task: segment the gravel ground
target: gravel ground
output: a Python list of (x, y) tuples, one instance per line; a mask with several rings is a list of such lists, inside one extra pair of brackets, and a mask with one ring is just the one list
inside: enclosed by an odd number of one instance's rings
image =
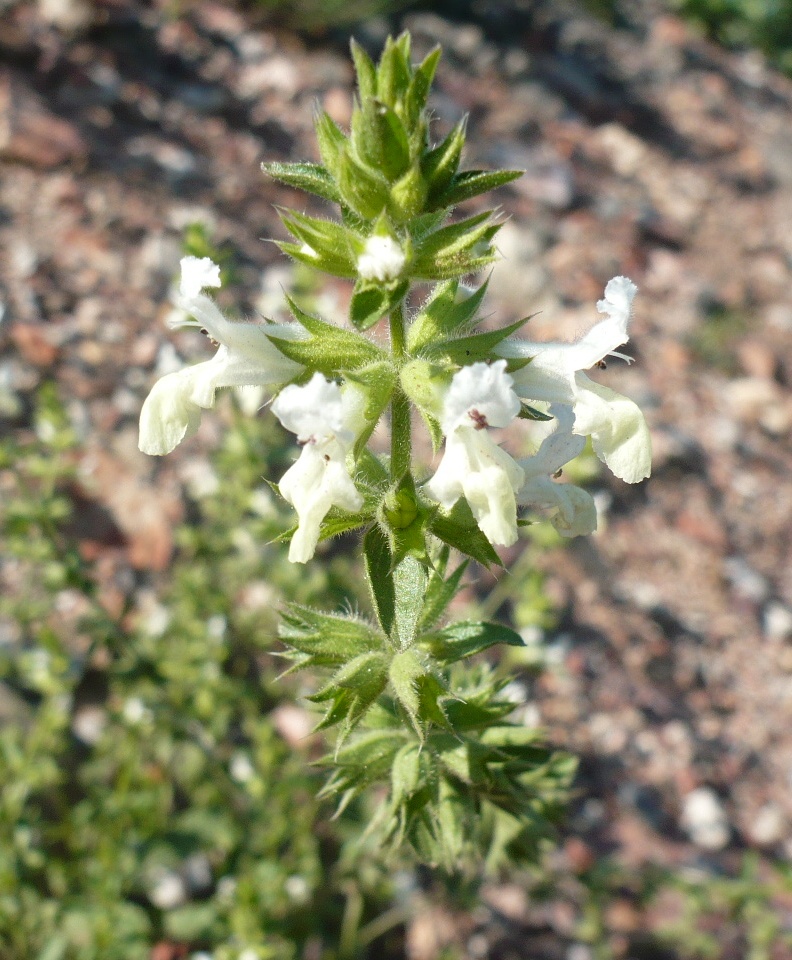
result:
[[(630, 868), (646, 863), (729, 871), (749, 847), (770, 859), (792, 860), (792, 443), (792, 85), (751, 54), (729, 54), (695, 37), (680, 21), (643, 4), (615, 31), (569, 3), (535, 3), (474, 27), (424, 13), (405, 17), (420, 51), (439, 40), (445, 49), (433, 105), (440, 129), (470, 112), (468, 163), (524, 167), (527, 175), (496, 198), (508, 215), (488, 306), (498, 321), (539, 310), (534, 336), (573, 335), (593, 322), (604, 280), (623, 272), (639, 283), (630, 368), (612, 363), (600, 378), (640, 402), (650, 421), (656, 452), (653, 478), (634, 488), (604, 477), (595, 484), (604, 519), (600, 533), (540, 559), (561, 621), (547, 637), (550, 668), (527, 694), (553, 741), (583, 757), (579, 795), (561, 856), (575, 870), (609, 850)], [(108, 512), (122, 537), (101, 571), (108, 603), (168, 565), (173, 547), (168, 529), (183, 515), (186, 466), (215, 442), (219, 426), (208, 416), (197, 438), (160, 463), (136, 450), (136, 419), (143, 398), (156, 376), (202, 351), (197, 333), (168, 334), (163, 321), (184, 225), (202, 220), (216, 241), (232, 243), (239, 268), (233, 303), (269, 312), (285, 272), (279, 251), (260, 238), (283, 235), (272, 205), (287, 202), (312, 210), (312, 202), (261, 178), (260, 160), (314, 156), (312, 113), (318, 99), (340, 123), (348, 120), (351, 72), (344, 45), (334, 34), (320, 43), (251, 23), (221, 2), (200, 2), (174, 20), (157, 4), (107, 0), (92, 7), (55, 1), (7, 5), (0, 19), (0, 347), (0, 422), (6, 428), (27, 430), (32, 392), (45, 378), (57, 381), (82, 440), (87, 540), (94, 508)], [(430, 960), (443, 923), (428, 914), (409, 932), (411, 957)], [(498, 910), (516, 922), (533, 922), (525, 899), (500, 887), (492, 893)], [(556, 944), (566, 921), (559, 911), (535, 921)], [(375, 50), (388, 26), (372, 20), (357, 35)], [(342, 308), (349, 291), (341, 284), (329, 286), (325, 302)], [(531, 957), (566, 955), (535, 940)], [(626, 936), (640, 922), (624, 907)]]

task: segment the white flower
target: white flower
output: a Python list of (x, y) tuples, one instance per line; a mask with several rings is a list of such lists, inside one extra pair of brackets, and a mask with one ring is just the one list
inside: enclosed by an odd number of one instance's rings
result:
[(636, 284), (624, 277), (615, 277), (608, 282), (603, 300), (598, 301), (597, 310), (608, 317), (592, 327), (581, 339), (574, 343), (507, 341), (498, 346), (498, 353), (509, 358), (529, 358), (532, 362), (513, 374), (516, 390), (521, 396), (540, 401), (571, 404), (575, 412), (574, 434), (591, 437), (595, 454), (608, 465), (615, 475), (630, 483), (638, 482), (648, 476), (651, 470), (651, 441), (645, 418), (634, 402), (610, 389), (589, 379), (582, 371), (592, 367), (610, 355), (630, 360), (615, 349), (628, 340), (627, 330), (632, 300), (637, 290)]
[(296, 434), (303, 448), (300, 457), (281, 479), (279, 489), (284, 498), (293, 505), (298, 515), (298, 528), (291, 541), (289, 557), (291, 562), (304, 563), (313, 557), (319, 537), (321, 523), (333, 505), (350, 512), (361, 508), (363, 501), (346, 467), (346, 457), (364, 424), (364, 396), (350, 383), (342, 390), (337, 384), (327, 381), (320, 373), (316, 373), (305, 386), (289, 385), (279, 394), (271, 408), (285, 428)]
[(533, 456), (519, 462), (525, 476), (525, 483), (516, 496), (520, 506), (531, 505), (552, 510), (551, 522), (561, 535), (568, 537), (591, 534), (597, 527), (597, 514), (594, 500), (588, 492), (571, 484), (556, 483), (553, 477), (564, 465), (581, 453), (585, 445), (585, 438), (572, 432), (574, 414), (570, 406), (552, 405), (549, 411), (556, 417), (556, 428), (546, 436)]
[(208, 258), (185, 257), (181, 262), (181, 282), (177, 299), (178, 305), (189, 318), (178, 322), (203, 328), (210, 338), (219, 345), (213, 359), (166, 375), (154, 385), (141, 410), (139, 446), (144, 453), (155, 455), (167, 454), (198, 429), (202, 410), (214, 406), (216, 390), (223, 387), (272, 386), (291, 379), (301, 368), (283, 355), (268, 338), (268, 332), (287, 339), (302, 335), (295, 325), (264, 326), (256, 323), (228, 321), (216, 305), (202, 290), (219, 284), (219, 267)]
[(357, 264), (358, 273), (362, 279), (379, 281), (384, 283), (395, 279), (400, 275), (406, 260), (405, 254), (401, 248), (390, 236), (372, 236), (366, 240), (363, 252), (358, 259)]
[(507, 361), (501, 360), (492, 364), (476, 363), (462, 369), (455, 374), (444, 400), (441, 422), (446, 438), (445, 454), (435, 474), (426, 486), (427, 493), (449, 510), (461, 496), (465, 497), (481, 530), (494, 545), (510, 546), (517, 540), (516, 506), (515, 493), (523, 484), (524, 472), (508, 454), (493, 441), (486, 427), (506, 427), (519, 414), (520, 402), (511, 387), (512, 379), (505, 371)]

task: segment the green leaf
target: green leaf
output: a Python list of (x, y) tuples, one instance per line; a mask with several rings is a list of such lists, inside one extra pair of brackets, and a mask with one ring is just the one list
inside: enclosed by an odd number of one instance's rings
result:
[[(424, 600), (424, 604), (419, 622), (419, 630), (428, 630), (440, 619), (451, 601), (459, 591), (462, 577), (469, 563), (467, 558), (461, 562), (447, 579), (443, 578), (444, 566), (442, 572), (436, 568), (430, 576)], [(448, 546), (443, 548), (447, 563), (448, 553)]]
[(409, 353), (417, 353), (437, 341), (446, 339), (449, 335), (471, 323), (476, 314), (487, 291), (489, 280), (485, 281), (475, 292), (463, 299), (458, 299), (459, 281), (454, 279), (436, 285), (431, 297), (424, 305), (408, 331), (407, 344)]
[(509, 170), (489, 171), (471, 170), (460, 173), (456, 175), (442, 194), (432, 196), (429, 209), (435, 209), (454, 206), (476, 196), (512, 182), (522, 176), (524, 171)]
[(407, 649), (414, 642), (418, 620), (422, 609), (426, 582), (426, 570), (422, 563), (412, 556), (407, 555), (398, 564), (393, 572), (395, 595), (395, 635), (401, 649)]
[(427, 356), (465, 365), (478, 361), (491, 359), (493, 350), (496, 346), (530, 320), (529, 316), (497, 330), (474, 334), (470, 336), (447, 340), (427, 347), (425, 352)]
[(340, 202), (341, 197), (336, 184), (332, 177), (325, 167), (317, 164), (307, 163), (288, 163), (273, 162), (260, 164), (262, 171), (283, 183), (287, 185), (310, 193), (332, 202)]
[(394, 310), (404, 298), (409, 289), (409, 280), (404, 280), (392, 282), (386, 285), (373, 281), (358, 279), (355, 285), (350, 306), (350, 320), (357, 329), (364, 330), (368, 329), (376, 323), (386, 314)]
[(427, 666), (415, 650), (409, 649), (397, 654), (392, 659), (389, 670), (389, 679), (395, 695), (398, 701), (407, 713), (416, 730), (421, 734), (422, 728), (419, 716), (420, 701), (417, 682), (419, 677), (423, 676), (427, 671)]
[(501, 643), (513, 646), (526, 646), (518, 633), (505, 626), (494, 623), (465, 621), (452, 624), (440, 631), (424, 638), (421, 642), (427, 644), (433, 656), (442, 663), (447, 664), (459, 661)]
[(370, 651), (361, 654), (342, 666), (323, 689), (308, 698), (312, 701), (319, 703), (331, 701), (327, 712), (316, 729), (323, 729), (341, 722), (342, 730), (339, 740), (339, 745), (353, 727), (357, 724), (383, 691), (387, 683), (389, 658), (386, 654), (375, 651)]
[(479, 528), (465, 499), (460, 499), (449, 512), (438, 511), (431, 522), (430, 526), (432, 533), (445, 543), (486, 566), (502, 565), (497, 553)]
[(365, 570), (372, 598), (373, 606), (378, 620), (385, 633), (390, 637), (393, 631), (395, 615), (395, 600), (393, 579), (391, 573), (392, 559), (388, 539), (379, 526), (374, 526), (368, 531), (363, 542)]
[(291, 233), (314, 251), (316, 257), (305, 261), (329, 273), (346, 278), (353, 278), (357, 276), (357, 267), (351, 244), (349, 231), (344, 225), (336, 222), (312, 217), (290, 210), (278, 210), (284, 224)]
[(427, 100), (442, 51), (441, 47), (438, 45), (433, 48), (420, 65), (416, 68), (405, 98), (405, 109), (408, 122), (414, 125), (418, 122), (422, 112), (425, 108)]
[[(429, 197), (433, 201), (444, 194), (450, 186), (458, 168), (466, 138), (467, 116), (464, 116), (456, 125), (440, 145), (425, 155), (422, 161), (422, 171), (429, 187)], [(434, 203), (431, 208), (436, 208)]]
[(545, 413), (533, 407), (522, 401), (518, 418), (528, 420), (545, 422), (554, 419), (551, 415)]
[[(282, 613), (278, 629), (279, 638), (292, 649), (308, 657), (311, 665), (340, 666), (363, 653), (382, 648), (384, 638), (371, 624), (357, 617), (326, 613), (296, 604), (289, 604)], [(301, 658), (300, 665), (307, 665), (308, 661)]]
[(421, 753), (419, 744), (409, 744), (402, 747), (396, 754), (393, 760), (390, 777), (391, 783), (391, 802), (396, 805), (412, 796), (418, 789), (421, 783)]
[(317, 113), (314, 123), (320, 154), (324, 165), (333, 177), (337, 180), (340, 172), (340, 161), (346, 146), (347, 140), (343, 132), (332, 119), (326, 111), (322, 110)]
[(365, 49), (352, 37), (350, 44), (351, 53), (354, 63), (360, 100), (376, 96), (377, 75), (375, 66)]
[(352, 331), (345, 330), (311, 315), (302, 310), (293, 299), (287, 296), (287, 301), (294, 318), (312, 335), (306, 340), (293, 340), (270, 336), (272, 341), (284, 355), (298, 363), (331, 377), (341, 372), (347, 372), (382, 362), (387, 355), (369, 340)]

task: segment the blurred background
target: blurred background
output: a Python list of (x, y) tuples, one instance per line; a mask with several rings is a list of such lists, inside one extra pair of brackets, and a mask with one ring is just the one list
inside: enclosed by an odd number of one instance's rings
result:
[[(781, 960), (792, 957), (792, 562), (792, 2), (786, 0), (547, 0), (411, 2), (404, 0), (151, 0), (0, 0), (0, 708), (0, 959), (5, 960), (464, 960)], [(445, 48), (432, 104), (438, 137), (469, 112), (468, 166), (524, 167), (526, 176), (494, 197), (507, 218), (485, 312), (501, 323), (538, 310), (531, 337), (573, 337), (596, 321), (594, 304), (609, 277), (623, 272), (639, 284), (628, 367), (615, 361), (597, 378), (634, 398), (647, 413), (656, 450), (652, 480), (628, 488), (586, 455), (572, 472), (597, 497), (601, 531), (563, 545), (546, 523), (533, 525), (499, 577), (475, 570), (459, 606), (513, 623), (528, 643), (503, 661), (518, 715), (581, 760), (567, 819), (537, 870), (483, 877), (473, 871), (450, 877), (349, 845), (371, 813), (360, 804), (338, 819), (319, 798), (322, 751), (301, 679), (278, 680), (274, 621), (283, 596), (333, 607), (364, 603), (353, 542), (335, 541), (307, 568), (290, 566), (275, 539), (290, 517), (269, 487), (295, 457), (291, 441), (252, 393), (226, 396), (195, 437), (165, 459), (137, 452), (137, 416), (155, 378), (211, 354), (199, 332), (168, 332), (169, 291), (184, 253), (220, 259), (226, 283), (219, 299), (232, 315), (283, 317), (283, 290), (341, 323), (350, 290), (291, 266), (267, 238), (285, 238), (275, 204), (322, 212), (320, 203), (262, 178), (261, 160), (316, 158), (311, 121), (317, 101), (342, 125), (351, 113), (350, 34), (375, 54), (388, 34), (406, 26), (420, 55), (439, 42)]]

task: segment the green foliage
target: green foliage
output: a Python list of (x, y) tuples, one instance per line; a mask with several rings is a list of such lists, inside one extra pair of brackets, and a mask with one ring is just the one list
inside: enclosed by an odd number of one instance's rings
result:
[(717, 310), (706, 317), (688, 337), (688, 344), (694, 355), (700, 362), (720, 370), (727, 375), (734, 375), (738, 370), (737, 358), (735, 349), (737, 342), (747, 331), (749, 325), (746, 315), (737, 312)]
[(234, 263), (235, 255), (233, 248), (229, 244), (217, 245), (212, 239), (206, 224), (200, 221), (195, 221), (185, 226), (182, 242), (183, 254), (201, 258), (208, 257), (220, 266), (220, 278), (223, 286), (235, 283), (238, 278)]
[(287, 0), (252, 0), (251, 5), (259, 9), (276, 22), (300, 30), (321, 34), (328, 30), (358, 23), (379, 15), (390, 15), (408, 5), (408, 0)]
[[(495, 870), (509, 862), (535, 859), (543, 841), (552, 836), (552, 822), (559, 815), (574, 769), (574, 761), (549, 750), (537, 742), (537, 733), (506, 721), (514, 706), (498, 696), (504, 681), (497, 681), (488, 667), (453, 671), (429, 683), (420, 681), (432, 675), (419, 656), (400, 655), (394, 666), (396, 703), (382, 702), (368, 713), (362, 727), (334, 756), (334, 770), (324, 792), (339, 797), (343, 808), (372, 784), (385, 778), (390, 784), (389, 799), (369, 829), (381, 842), (396, 848), (408, 841), (423, 860), (453, 872), (468, 868), (483, 856), (488, 869)], [(413, 716), (419, 716), (426, 700), (442, 711), (443, 721), (423, 728), (419, 741), (411, 743), (400, 719), (397, 704)], [(439, 703), (444, 685), (455, 694)]]
[(754, 47), (762, 51), (778, 68), (792, 74), (792, 2), (788, 0), (672, 0), (672, 5), (686, 18), (703, 27), (710, 36), (729, 46)]
[[(0, 952), (5, 960), (148, 960), (155, 943), (167, 939), (194, 949), (227, 950), (229, 959), (250, 948), (277, 960), (293, 960), (311, 937), (331, 945), (341, 925), (341, 891), (346, 881), (338, 860), (343, 830), (360, 831), (352, 808), (337, 831), (324, 828), (329, 813), (315, 798), (321, 778), (277, 731), (278, 705), (294, 700), (288, 682), (277, 682), (271, 655), (275, 607), (282, 591), (303, 601), (348, 595), (353, 579), (348, 562), (339, 558), (309, 578), (301, 578), (268, 541), (284, 521), (273, 499), (258, 485), (262, 464), (286, 456), (277, 432), (262, 421), (236, 420), (213, 464), (224, 493), (195, 502), (203, 523), (179, 529), (180, 554), (151, 608), (151, 595), (129, 596), (121, 614), (108, 610), (93, 566), (85, 559), (72, 533), (78, 447), (52, 388), (40, 394), (35, 419), (37, 436), (0, 444), (4, 557), (0, 620), (12, 638), (0, 655), (0, 700), (6, 715), (0, 733)], [(350, 616), (340, 645), (303, 644), (302, 656), (324, 664), (348, 655), (366, 627)], [(265, 605), (241, 603), (238, 598), (257, 590), (267, 592)], [(304, 607), (293, 606), (291, 617), (307, 616)], [(76, 619), (58, 612), (74, 607)]]

